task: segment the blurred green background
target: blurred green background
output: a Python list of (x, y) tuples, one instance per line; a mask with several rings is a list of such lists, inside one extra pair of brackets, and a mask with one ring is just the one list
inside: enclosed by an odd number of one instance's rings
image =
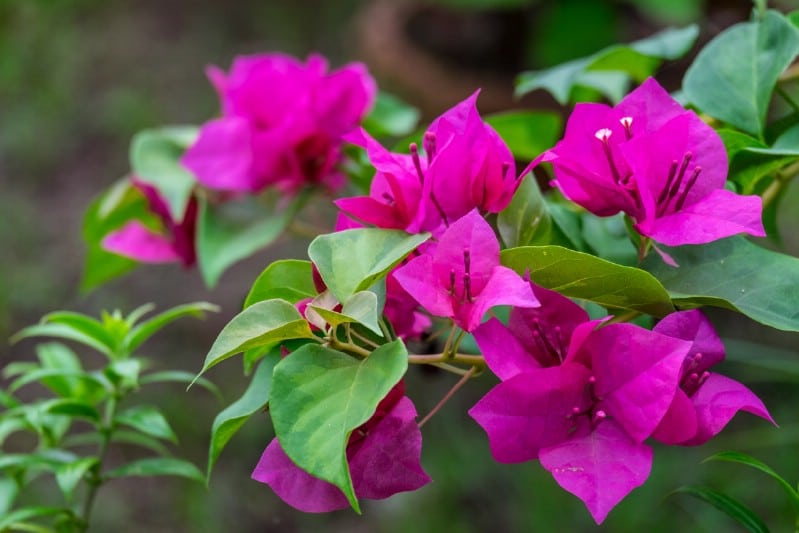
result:
[[(421, 107), (424, 123), (481, 86), (481, 112), (520, 107), (558, 108), (549, 96), (541, 92), (513, 101), (513, 76), (522, 69), (541, 68), (590, 53), (611, 43), (638, 39), (669, 25), (701, 23), (701, 43), (750, 13), (749, 1), (651, 0), (604, 1), (444, 0), (432, 1), (360, 0), (237, 1), (225, 3), (212, 0), (0, 0), (0, 337), (5, 338), (55, 308), (98, 314), (101, 308), (129, 310), (145, 302), (156, 302), (160, 309), (187, 301), (206, 300), (222, 305), (222, 312), (200, 323), (185, 319), (145, 346), (162, 367), (197, 371), (218, 330), (235, 314), (256, 275), (275, 257), (304, 257), (305, 241), (285, 239), (261, 254), (230, 269), (215, 290), (204, 289), (198, 273), (174, 267), (145, 267), (86, 296), (77, 293), (84, 250), (80, 237), (81, 214), (94, 196), (128, 171), (127, 144), (136, 130), (165, 124), (200, 123), (217, 113), (218, 101), (202, 70), (210, 63), (227, 68), (235, 55), (265, 51), (283, 51), (303, 57), (313, 50), (324, 53), (335, 66), (354, 59), (365, 61), (382, 87)], [(778, 487), (760, 474), (733, 464), (700, 464), (701, 459), (726, 448), (753, 453), (793, 482), (799, 480), (797, 374), (731, 361), (722, 371), (746, 382), (763, 397), (782, 427), (779, 431), (748, 415), (740, 415), (718, 439), (698, 449), (657, 448), (652, 476), (645, 486), (633, 492), (597, 529), (580, 501), (558, 488), (552, 478), (536, 464), (498, 465), (491, 459), (486, 438), (465, 412), (495, 382), (488, 376), (475, 381), (424, 428), (423, 464), (436, 482), (413, 494), (401, 494), (382, 502), (365, 502), (362, 518), (348, 510), (323, 516), (303, 515), (281, 503), (267, 487), (249, 479), (250, 471), (273, 434), (266, 414), (252, 419), (221, 455), (208, 490), (180, 479), (137, 479), (111, 482), (99, 495), (93, 531), (204, 532), (231, 531), (466, 532), (477, 531), (729, 531), (736, 526), (713, 509), (687, 497), (667, 495), (682, 484), (705, 483), (746, 501), (779, 531), (789, 529), (791, 512)], [(166, 387), (153, 390), (154, 399), (170, 417), (182, 442), (176, 453), (204, 467), (211, 423), (220, 406), (207, 392)], [(780, 334), (717, 310), (710, 315), (725, 335), (732, 360), (771, 356), (778, 359), (797, 347), (797, 336)], [(420, 413), (426, 413), (455, 381), (451, 376), (412, 369), (408, 389)], [(246, 386), (239, 365), (231, 360), (208, 373), (232, 402)], [(689, 59), (665, 65), (659, 78), (671, 90), (678, 88)], [(2, 349), (3, 362), (33, 357), (33, 340)], [(799, 205), (799, 193), (793, 186), (785, 205)], [(786, 11), (796, 6), (784, 1), (776, 6)], [(333, 215), (320, 207), (319, 218)], [(124, 450), (111, 460), (124, 461)]]

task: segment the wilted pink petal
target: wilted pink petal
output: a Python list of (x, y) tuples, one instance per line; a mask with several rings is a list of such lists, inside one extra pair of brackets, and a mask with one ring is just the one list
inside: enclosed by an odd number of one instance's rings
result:
[(539, 459), (543, 467), (552, 473), (559, 485), (582, 500), (597, 523), (602, 523), (610, 511), (631, 491), (645, 482), (650, 473), (652, 461), (652, 450), (648, 446), (635, 442), (613, 420), (606, 420), (598, 425), (593, 431), (586, 427), (587, 421), (569, 440), (540, 451)]

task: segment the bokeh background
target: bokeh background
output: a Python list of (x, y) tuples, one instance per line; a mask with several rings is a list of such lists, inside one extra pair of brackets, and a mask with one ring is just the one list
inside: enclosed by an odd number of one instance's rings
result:
[[(82, 212), (97, 194), (128, 171), (127, 144), (137, 130), (167, 124), (199, 124), (217, 113), (218, 101), (202, 70), (210, 63), (227, 68), (235, 55), (278, 50), (302, 57), (319, 50), (336, 66), (355, 59), (366, 62), (381, 87), (420, 107), (423, 124), (481, 86), (481, 112), (527, 107), (561, 109), (546, 93), (537, 92), (519, 101), (512, 98), (514, 75), (524, 69), (542, 68), (589, 54), (609, 44), (639, 39), (669, 25), (701, 24), (701, 43), (750, 14), (751, 3), (744, 0), (566, 0), (560, 1), (492, 0), (273, 0), (0, 0), (0, 338), (4, 339), (47, 312), (61, 308), (96, 314), (102, 309), (130, 309), (150, 301), (162, 308), (203, 299), (221, 305), (221, 312), (200, 322), (185, 318), (144, 346), (162, 367), (197, 371), (219, 329), (236, 313), (254, 278), (273, 258), (303, 257), (307, 240), (288, 238), (229, 270), (214, 290), (205, 289), (197, 272), (174, 267), (146, 266), (87, 295), (78, 293), (84, 250), (80, 235)], [(281, 503), (268, 488), (249, 479), (250, 472), (272, 434), (267, 415), (254, 417), (223, 451), (208, 489), (178, 478), (114, 480), (99, 493), (93, 531), (203, 532), (318, 531), (379, 532), (580, 531), (729, 531), (736, 527), (724, 515), (684, 495), (668, 495), (683, 484), (703, 484), (727, 491), (760, 512), (777, 531), (790, 529), (791, 511), (779, 488), (759, 473), (731, 464), (699, 462), (718, 450), (733, 449), (755, 454), (793, 482), (799, 480), (798, 373), (764, 369), (739, 360), (797, 352), (797, 335), (780, 334), (717, 310), (710, 315), (725, 336), (732, 359), (722, 371), (746, 382), (765, 398), (782, 427), (779, 431), (748, 415), (740, 415), (718, 439), (698, 449), (673, 449), (657, 446), (653, 474), (645, 486), (633, 492), (597, 529), (579, 500), (559, 489), (551, 477), (536, 464), (500, 465), (492, 461), (485, 436), (465, 412), (494, 382), (488, 376), (474, 381), (425, 427), (423, 463), (435, 482), (413, 494), (401, 494), (383, 502), (365, 502), (362, 518), (348, 510), (323, 516), (303, 515)], [(150, 398), (170, 416), (182, 444), (174, 452), (204, 468), (211, 423), (221, 405), (204, 390), (152, 389)], [(413, 370), (408, 389), (421, 413), (427, 412), (452, 384), (452, 376)], [(224, 390), (227, 403), (238, 397), (245, 384), (240, 365), (231, 360), (207, 374)], [(786, 196), (789, 251), (798, 256), (795, 236), (799, 196), (795, 186)], [(658, 77), (669, 89), (677, 89), (690, 58), (665, 65)], [(33, 357), (33, 340), (0, 347), (1, 363)], [(799, 7), (794, 1), (770, 2), (784, 12)], [(316, 218), (332, 215), (320, 205)], [(113, 460), (124, 461), (124, 449)]]

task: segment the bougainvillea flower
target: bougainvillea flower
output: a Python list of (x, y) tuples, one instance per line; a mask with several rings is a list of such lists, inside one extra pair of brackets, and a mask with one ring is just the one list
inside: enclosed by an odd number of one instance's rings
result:
[(521, 307), (534, 307), (540, 305), (529, 285), (516, 272), (499, 264), (499, 244), (493, 230), (476, 209), (450, 225), (440, 238), (436, 246), (430, 248), (393, 272), (396, 280), (423, 308), (433, 315), (452, 318), (457, 325), (466, 331), (473, 331), (479, 324), (484, 314), (492, 307), (498, 305), (513, 305)]
[(419, 311), (419, 306), (415, 299), (398, 283), (393, 273), (386, 277), (386, 293), (385, 304), (383, 312), (393, 328), (396, 335), (405, 340), (418, 338), (431, 327), (432, 322), (429, 316)]
[(280, 54), (264, 54), (236, 58), (228, 75), (216, 67), (208, 68), (208, 75), (220, 96), (222, 104), (222, 116), (205, 124), (196, 142), (182, 158), (181, 162), (195, 174), (199, 182), (211, 189), (245, 192), (256, 192), (271, 184), (291, 192), (310, 184), (323, 184), (331, 188), (340, 184), (342, 177), (335, 168), (341, 156), (341, 136), (357, 126), (374, 101), (376, 90), (375, 83), (362, 64), (353, 63), (328, 73), (327, 61), (319, 55), (311, 55), (305, 64), (292, 57)]
[(196, 262), (195, 237), (198, 211), (196, 198), (192, 197), (188, 203), (182, 220), (174, 220), (165, 201), (155, 187), (133, 177), (131, 182), (146, 198), (149, 209), (162, 223), (163, 231), (159, 232), (151, 229), (138, 220), (131, 220), (121, 228), (106, 235), (101, 244), (103, 249), (141, 262), (154, 263), (180, 262), (186, 267), (190, 267)]
[[(415, 420), (417, 414), (412, 402), (404, 393), (404, 386), (401, 381), (379, 405), (374, 416), (351, 434), (346, 453), (355, 493), (358, 498), (384, 499), (398, 492), (415, 490), (432, 481), (422, 468), (420, 462), (422, 438), (420, 430)], [(335, 485), (314, 477), (297, 467), (283, 451), (277, 439), (273, 439), (265, 450), (252, 475), (253, 479), (269, 485), (282, 500), (303, 512), (326, 512), (349, 507), (348, 499)]]
[(423, 137), (424, 154), (420, 155), (417, 145), (411, 144), (411, 155), (390, 153), (363, 132), (351, 136), (347, 139), (364, 148), (377, 171), (368, 196), (341, 199), (335, 203), (343, 211), (359, 219), (381, 227), (403, 229), (410, 232), (431, 231), (435, 234), (475, 208), (484, 213), (497, 213), (507, 206), (521, 181), (516, 176), (513, 156), (501, 137), (481, 119), (476, 106), (478, 91), (434, 120)]
[(534, 292), (543, 305), (535, 309), (513, 308), (507, 328), (492, 318), (473, 333), (488, 365), (502, 380), (468, 412), (487, 432), (493, 457), (499, 462), (514, 463), (538, 459), (562, 487), (582, 499), (598, 524), (618, 502), (648, 478), (653, 453), (643, 442), (654, 431), (670, 407), (679, 383), (680, 368), (692, 343), (625, 323), (600, 326), (604, 320), (588, 321), (585, 312), (576, 312), (575, 304), (554, 292), (535, 287)]
[(724, 189), (728, 167), (727, 153), (718, 134), (692, 111), (686, 110), (651, 77), (614, 107), (596, 103), (578, 103), (568, 121), (563, 139), (534, 162), (551, 161), (555, 172), (554, 182), (567, 197), (598, 216), (608, 216), (623, 211), (631, 217), (638, 232), (660, 243), (671, 246), (704, 243), (741, 233), (757, 236), (766, 235), (762, 223), (762, 199), (758, 196), (743, 196)]
[(692, 346), (682, 366), (680, 386), (668, 411), (653, 435), (655, 439), (667, 444), (698, 445), (702, 444), (720, 432), (738, 411), (745, 411), (774, 422), (763, 403), (756, 395), (741, 383), (716, 373), (709, 372), (710, 367), (724, 360), (724, 346), (707, 318), (698, 310), (671, 313), (655, 326), (654, 331), (692, 342)]

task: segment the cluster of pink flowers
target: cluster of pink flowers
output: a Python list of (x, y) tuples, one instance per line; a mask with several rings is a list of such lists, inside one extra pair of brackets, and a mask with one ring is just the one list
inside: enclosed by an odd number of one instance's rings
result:
[[(221, 99), (221, 116), (202, 125), (197, 139), (181, 158), (181, 164), (193, 174), (198, 186), (214, 191), (213, 198), (231, 200), (273, 187), (285, 194), (294, 194), (304, 187), (317, 186), (335, 189), (343, 184), (344, 178), (338, 168), (344, 135), (358, 126), (375, 101), (377, 87), (363, 64), (353, 63), (328, 73), (328, 62), (320, 55), (312, 54), (305, 63), (284, 54), (262, 54), (236, 58), (228, 74), (216, 67), (209, 67), (207, 74)], [(133, 183), (146, 197), (150, 210), (163, 223), (160, 229), (151, 229), (134, 220), (106, 237), (102, 245), (109, 251), (143, 262), (157, 263), (179, 261), (186, 267), (193, 265), (196, 253), (194, 243), (198, 211), (194, 197), (180, 221), (169, 215), (162, 192), (134, 178)]]
[[(487, 434), (495, 460), (510, 463), (538, 460), (564, 488), (583, 500), (597, 523), (650, 473), (653, 452), (646, 439), (674, 445), (699, 445), (715, 435), (741, 410), (772, 420), (762, 402), (742, 384), (709, 371), (725, 356), (722, 344), (708, 321), (698, 310), (676, 312), (662, 319), (652, 330), (606, 318), (592, 321), (580, 306), (556, 292), (544, 289), (500, 264), (500, 243), (485, 217), (507, 208), (524, 174), (542, 161), (553, 163), (555, 185), (568, 198), (600, 217), (625, 212), (641, 236), (666, 245), (698, 244), (740, 233), (763, 235), (760, 197), (741, 196), (725, 189), (727, 158), (721, 139), (695, 113), (685, 110), (651, 78), (614, 107), (598, 104), (578, 104), (568, 122), (564, 138), (517, 176), (515, 160), (504, 141), (477, 113), (477, 92), (437, 118), (407, 154), (390, 152), (358, 125), (375, 98), (376, 86), (362, 65), (352, 64), (328, 74), (326, 60), (314, 54), (304, 64), (288, 56), (275, 54), (238, 58), (228, 74), (214, 67), (207, 72), (222, 101), (222, 116), (205, 124), (181, 161), (201, 186), (231, 200), (272, 186), (289, 195), (310, 184), (337, 190), (344, 182), (338, 169), (343, 139), (364, 149), (376, 171), (368, 195), (340, 198), (338, 229), (366, 226), (432, 234), (432, 238), (387, 276), (384, 313), (401, 339), (420, 337), (439, 316), (474, 336), (488, 367), (501, 381), (468, 412)], [(346, 453), (355, 492), (359, 498), (385, 498), (397, 492), (417, 489), (431, 481), (420, 464), (422, 439), (414, 407), (401, 382), (380, 404), (372, 418), (350, 435)], [(135, 221), (105, 238), (106, 249), (144, 261), (180, 261), (188, 267), (195, 261), (194, 237), (198, 208), (193, 196), (181, 220), (174, 220), (159, 190), (133, 179), (166, 232), (157, 233)], [(252, 475), (291, 505), (306, 512), (322, 512), (349, 506), (338, 487), (309, 475), (292, 463), (275, 438), (266, 448)], [(483, 319), (498, 304), (512, 307), (507, 324), (495, 318)]]
[[(512, 156), (502, 139), (478, 116), (475, 94), (437, 118), (423, 136), (423, 153), (412, 143), (409, 154), (389, 152), (363, 130), (349, 134), (347, 140), (364, 148), (376, 170), (369, 195), (339, 199), (339, 230), (364, 225), (432, 234), (434, 238), (388, 275), (385, 313), (401, 338), (416, 337), (431, 324), (431, 317), (443, 317), (474, 336), (487, 364), (501, 381), (468, 412), (486, 431), (495, 460), (502, 462), (540, 461), (561, 486), (583, 500), (597, 523), (650, 473), (653, 451), (645, 442), (651, 438), (665, 444), (700, 445), (719, 432), (739, 410), (772, 420), (763, 403), (743, 385), (708, 370), (724, 358), (724, 347), (707, 319), (697, 310), (671, 313), (650, 330), (628, 323), (613, 323), (610, 317), (592, 321), (580, 306), (558, 293), (537, 286), (499, 263), (500, 244), (484, 216), (505, 209), (519, 184)], [(553, 161), (557, 185), (566, 196), (599, 216), (627, 212), (641, 234), (667, 245), (702, 243), (737, 233), (763, 234), (758, 197), (742, 197), (724, 189), (727, 158), (718, 136), (693, 113), (684, 109), (651, 79), (614, 108), (597, 104), (577, 105), (563, 140), (533, 163)], [(395, 389), (382, 403), (369, 424), (353, 433), (346, 451), (357, 497), (382, 499), (396, 492), (419, 488), (430, 480), (420, 466), (421, 441), (411, 400)], [(347, 507), (347, 501), (336, 487), (310, 476), (292, 464), (274, 440), (266, 449), (252, 477), (270, 485), (283, 500), (304, 511), (324, 511)], [(483, 323), (486, 313), (496, 305), (512, 306), (507, 325), (494, 317)]]

